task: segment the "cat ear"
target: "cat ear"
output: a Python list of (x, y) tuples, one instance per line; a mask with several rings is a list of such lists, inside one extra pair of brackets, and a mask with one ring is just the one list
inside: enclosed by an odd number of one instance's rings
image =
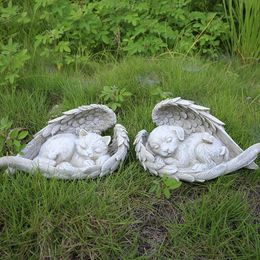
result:
[(102, 138), (106, 144), (106, 145), (110, 145), (109, 144), (111, 140), (111, 137), (109, 136), (106, 136), (102, 137)]
[(174, 127), (174, 131), (175, 131), (179, 140), (182, 141), (184, 140), (185, 133), (183, 128), (181, 127)]
[(79, 134), (80, 137), (86, 136), (88, 133), (85, 129), (80, 129)]

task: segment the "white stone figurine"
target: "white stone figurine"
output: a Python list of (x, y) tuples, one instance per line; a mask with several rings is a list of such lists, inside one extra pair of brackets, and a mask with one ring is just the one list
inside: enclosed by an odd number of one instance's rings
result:
[[(125, 158), (129, 147), (129, 141), (126, 130), (122, 125), (116, 124), (116, 116), (112, 110), (103, 105), (91, 104), (93, 105), (84, 106), (64, 112), (61, 117), (51, 120), (46, 127), (36, 134), (34, 138), (18, 156), (8, 156), (0, 158), (0, 167), (9, 167), (8, 171), (12, 173), (16, 170), (22, 170), (28, 172), (33, 172), (38, 169), (45, 177), (53, 177), (67, 179), (79, 179), (101, 177), (116, 170)], [(114, 125), (114, 137), (111, 144), (111, 136), (100, 136), (101, 132), (113, 127)]]
[(52, 137), (47, 140), (42, 146), (37, 157), (33, 161), (41, 164), (45, 163), (51, 166), (57, 167), (60, 169), (72, 169), (72, 167), (85, 169), (90, 166), (99, 165), (101, 166), (104, 162), (110, 158), (108, 151), (108, 146), (110, 142), (111, 138), (110, 136), (103, 137), (97, 134), (93, 133), (89, 133), (83, 129), (80, 129), (79, 136), (69, 133), (59, 134)]
[(239, 169), (245, 167), (251, 169), (258, 169), (254, 161), (260, 151), (260, 144), (256, 144), (244, 151), (240, 148), (224, 130), (224, 123), (219, 120), (210, 114), (208, 108), (194, 104), (192, 101), (176, 98), (165, 100), (156, 105), (152, 113), (152, 118), (157, 126), (149, 135), (145, 130), (141, 130), (137, 135), (135, 141), (135, 148), (137, 156), (144, 168), (149, 170), (153, 174), (162, 176), (166, 174), (176, 179), (191, 182), (197, 181), (201, 182), (212, 179)]
[(159, 126), (152, 131), (149, 136), (147, 141), (146, 148), (152, 152), (157, 160), (162, 160), (167, 165), (169, 174), (177, 172), (179, 168), (186, 168), (190, 167), (194, 170), (203, 170), (216, 165), (229, 159), (229, 154), (228, 150), (218, 139), (206, 132), (200, 133), (193, 133), (185, 139), (185, 132), (183, 128), (178, 126), (174, 126), (162, 125), (164, 126)]

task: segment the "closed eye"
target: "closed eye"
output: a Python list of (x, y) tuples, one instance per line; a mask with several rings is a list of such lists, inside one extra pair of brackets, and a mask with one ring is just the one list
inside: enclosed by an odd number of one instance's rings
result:
[(102, 151), (102, 149), (100, 148), (96, 148), (95, 151), (97, 153), (101, 153)]
[(159, 147), (160, 146), (156, 144), (156, 145), (151, 146), (154, 148), (152, 149), (158, 149)]
[(168, 139), (167, 137), (167, 141), (168, 143), (172, 141), (172, 137), (169, 137)]

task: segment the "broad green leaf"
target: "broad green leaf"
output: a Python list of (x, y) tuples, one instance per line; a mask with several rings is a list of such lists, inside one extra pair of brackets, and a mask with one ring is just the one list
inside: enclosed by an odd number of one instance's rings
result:
[(19, 152), (26, 147), (26, 144), (21, 144), (19, 148)]
[(10, 138), (12, 139), (16, 139), (18, 136), (19, 130), (20, 129), (16, 128), (12, 130), (11, 130), (10, 134)]
[(107, 44), (111, 43), (110, 42), (110, 38), (106, 35), (103, 34), (101, 37), (102, 41)]
[(182, 182), (177, 180), (173, 178), (167, 177), (169, 176), (164, 176), (163, 179), (164, 184), (170, 189), (175, 189), (181, 186), (182, 184)]
[(18, 136), (18, 139), (21, 140), (28, 136), (29, 133), (26, 129), (25, 131), (21, 131)]
[(20, 141), (16, 140), (14, 140), (13, 143), (16, 148), (20, 148), (21, 144)]

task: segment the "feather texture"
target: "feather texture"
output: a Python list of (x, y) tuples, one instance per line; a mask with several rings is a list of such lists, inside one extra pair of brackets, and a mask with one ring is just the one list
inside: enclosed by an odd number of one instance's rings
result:
[[(238, 163), (236, 165), (232, 165), (233, 169), (239, 169), (240, 166), (252, 169), (256, 169), (257, 165), (253, 162), (252, 158), (256, 158), (259, 148), (248, 149), (253, 155), (247, 157), (252, 159), (248, 161), (244, 160), (242, 165), (236, 158), (242, 158), (241, 153), (246, 154), (225, 131), (223, 122), (214, 116), (210, 114), (210, 109), (206, 107), (196, 104), (192, 101), (183, 99), (180, 97), (163, 100), (155, 106), (152, 112), (152, 121), (158, 126), (167, 125), (183, 127), (186, 137), (194, 133), (199, 133), (204, 132), (208, 133), (221, 141), (221, 143), (227, 147), (229, 151), (230, 161)], [(214, 175), (214, 168), (211, 169), (200, 174), (196, 171), (192, 169), (187, 169), (183, 171), (176, 171), (176, 169), (170, 165), (166, 165), (162, 159), (161, 163), (147, 148), (147, 141), (150, 134), (145, 130), (141, 130), (137, 135), (134, 142), (136, 154), (144, 169), (156, 175), (162, 175), (166, 173), (173, 178), (186, 181), (192, 182), (196, 181), (201, 182), (207, 179), (211, 179), (231, 171), (224, 170), (229, 163), (223, 163), (216, 167), (217, 174)]]
[[(116, 123), (116, 116), (114, 112), (105, 105), (94, 104), (83, 106), (64, 112), (62, 116), (49, 121), (47, 126), (40, 130), (15, 159), (10, 157), (2, 160), (3, 164), (2, 167), (5, 165), (17, 169), (21, 169), (30, 172), (37, 167), (42, 172), (44, 176), (50, 178), (52, 177), (66, 179), (80, 179), (101, 177), (115, 171), (124, 160), (127, 154), (129, 146), (129, 141), (126, 129), (121, 125)], [(114, 127), (114, 137), (109, 149), (110, 158), (104, 162), (102, 166), (92, 166), (84, 169), (78, 168), (67, 170), (57, 169), (54, 167), (48, 167), (45, 165), (35, 165), (33, 159), (38, 155), (42, 145), (51, 137), (59, 134), (70, 133), (77, 135), (82, 128), (88, 132), (92, 132), (100, 134), (111, 127)], [(10, 173), (13, 169), (9, 169)]]

